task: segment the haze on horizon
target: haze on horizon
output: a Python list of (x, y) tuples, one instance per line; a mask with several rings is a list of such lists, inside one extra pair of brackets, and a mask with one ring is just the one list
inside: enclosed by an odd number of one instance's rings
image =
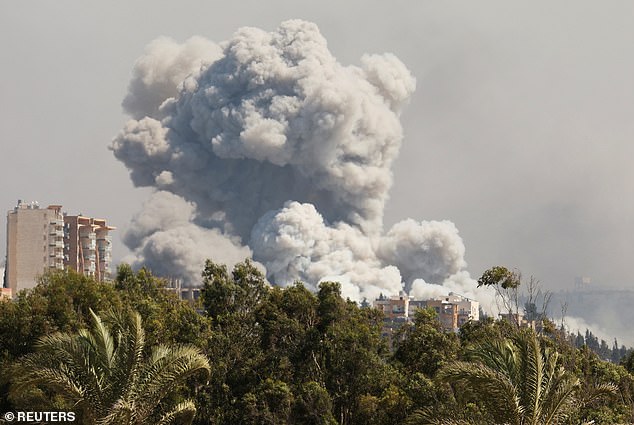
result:
[[(477, 5), (466, 2), (430, 2), (400, 7), (365, 2), (323, 3), (308, 6), (279, 2), (242, 7), (212, 2), (202, 6), (187, 1), (178, 6), (163, 2), (141, 2), (119, 6), (87, 6), (75, 1), (62, 6), (41, 3), (2, 5), (0, 32), (7, 41), (1, 84), (2, 89), (0, 123), (5, 148), (0, 160), (0, 177), (5, 184), (0, 199), (6, 212), (20, 199), (63, 204), (66, 211), (103, 217), (118, 227), (114, 250), (115, 261), (130, 253), (120, 240), (149, 191), (132, 187), (127, 171), (106, 148), (126, 121), (120, 105), (126, 94), (133, 64), (149, 42), (162, 35), (182, 42), (197, 34), (217, 42), (228, 40), (239, 27), (256, 26), (272, 32), (284, 19), (300, 18), (315, 22), (328, 42), (328, 48), (343, 65), (358, 65), (363, 53), (394, 53), (416, 77), (417, 87), (401, 116), (404, 137), (385, 211), (385, 229), (405, 217), (428, 220), (452, 220), (466, 246), (467, 269), (473, 278), (492, 265), (501, 264), (535, 276), (550, 290), (571, 288), (575, 275), (588, 276), (604, 287), (632, 288), (628, 261), (634, 255), (634, 195), (631, 191), (634, 123), (630, 116), (634, 106), (633, 57), (629, 52), (634, 36), (629, 20), (634, 8), (629, 2), (552, 4), (495, 1)], [(4, 226), (0, 226), (0, 240), (5, 241)]]

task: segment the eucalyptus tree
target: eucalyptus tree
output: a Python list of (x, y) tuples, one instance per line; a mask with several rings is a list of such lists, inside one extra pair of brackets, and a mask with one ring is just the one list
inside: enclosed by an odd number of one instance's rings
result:
[(146, 346), (146, 339), (140, 315), (130, 311), (116, 311), (102, 318), (90, 310), (92, 321), (90, 329), (81, 329), (78, 333), (55, 333), (40, 338), (35, 347), (35, 351), (20, 358), (14, 368), (10, 396), (15, 406), (27, 409), (73, 410), (83, 424), (146, 424), (191, 423), (196, 411), (193, 401), (179, 399), (179, 392), (185, 382), (192, 383), (201, 378), (209, 377), (210, 367), (209, 362), (199, 349), (188, 345), (160, 345), (150, 348)]

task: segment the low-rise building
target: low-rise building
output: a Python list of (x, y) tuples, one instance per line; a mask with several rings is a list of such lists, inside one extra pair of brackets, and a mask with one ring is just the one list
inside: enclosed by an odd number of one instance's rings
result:
[(380, 309), (384, 314), (384, 318), (383, 335), (390, 335), (403, 324), (413, 321), (417, 310), (427, 308), (431, 308), (435, 310), (439, 320), (443, 329), (454, 332), (458, 331), (461, 326), (470, 321), (479, 321), (479, 302), (475, 301), (463, 296), (450, 292), (447, 296), (437, 298), (422, 300), (416, 300), (402, 292), (397, 296), (386, 297), (382, 294), (373, 303), (374, 307)]
[(377, 308), (383, 312), (385, 318), (390, 319), (395, 319), (401, 317), (409, 318), (409, 309), (410, 297), (406, 295), (404, 291), (401, 291), (398, 296), (393, 296), (387, 297), (382, 294), (374, 301), (374, 307)]

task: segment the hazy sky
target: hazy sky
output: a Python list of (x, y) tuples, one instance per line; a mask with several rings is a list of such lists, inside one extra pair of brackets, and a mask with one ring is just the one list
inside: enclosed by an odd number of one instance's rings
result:
[[(0, 34), (3, 44), (0, 72), (0, 131), (3, 149), (0, 155), (0, 206), (7, 212), (20, 199), (63, 205), (66, 211), (106, 218), (118, 228), (114, 248), (115, 261), (129, 253), (119, 238), (150, 191), (133, 188), (127, 171), (106, 147), (128, 119), (120, 109), (135, 60), (155, 37), (168, 36), (180, 42), (196, 34), (217, 42), (228, 39), (237, 28), (250, 25), (273, 31), (285, 19), (300, 18), (315, 22), (328, 41), (329, 48), (342, 64), (357, 64), (364, 53), (393, 52), (417, 78), (417, 89), (402, 117), (406, 137), (394, 170), (395, 179), (387, 209), (386, 226), (405, 218), (454, 221), (464, 241), (469, 273), (475, 277), (492, 265), (502, 264), (535, 276), (551, 289), (571, 287), (575, 275), (589, 276), (605, 286), (631, 286), (630, 262), (634, 256), (633, 138), (634, 134), (634, 3), (627, 1), (596, 2), (434, 1), (326, 1), (314, 2), (280, 1), (208, 2), (156, 0), (127, 2), (36, 1), (4, 2), (0, 6)], [(0, 242), (5, 240), (5, 225), (1, 225)]]

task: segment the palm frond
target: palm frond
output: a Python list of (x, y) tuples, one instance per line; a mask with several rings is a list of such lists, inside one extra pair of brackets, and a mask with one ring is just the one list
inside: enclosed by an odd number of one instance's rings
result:
[(191, 424), (196, 413), (196, 409), (194, 404), (191, 400), (187, 400), (181, 403), (180, 403), (173, 409), (169, 412), (163, 415), (157, 425), (182, 424)]
[(188, 345), (181, 345), (169, 349), (163, 346), (157, 347), (150, 360), (143, 369), (136, 391), (138, 394), (142, 394), (145, 400), (144, 406), (148, 409), (154, 409), (160, 402), (177, 384), (182, 382), (191, 376), (201, 373), (207, 380), (211, 370), (207, 357), (196, 347)]
[(464, 362), (453, 362), (439, 372), (439, 378), (444, 379), (452, 383), (457, 383), (463, 385), (469, 390), (471, 395), (484, 404), (491, 415), (502, 423), (508, 423), (513, 424), (520, 423), (520, 419), (523, 415), (523, 409), (521, 405), (517, 388), (507, 375), (483, 364)]

